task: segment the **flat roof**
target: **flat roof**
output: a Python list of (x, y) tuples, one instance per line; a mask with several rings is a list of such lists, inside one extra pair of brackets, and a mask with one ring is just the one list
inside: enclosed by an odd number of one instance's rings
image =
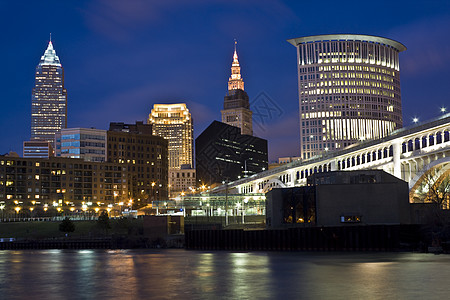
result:
[(352, 34), (328, 34), (324, 35), (319, 35), (302, 37), (298, 38), (288, 39), (287, 41), (293, 45), (296, 46), (303, 43), (325, 41), (343, 41), (347, 40), (356, 41), (366, 41), (381, 44), (388, 45), (395, 48), (400, 52), (404, 51), (407, 49), (404, 45), (397, 41), (390, 39), (382, 37), (368, 35)]

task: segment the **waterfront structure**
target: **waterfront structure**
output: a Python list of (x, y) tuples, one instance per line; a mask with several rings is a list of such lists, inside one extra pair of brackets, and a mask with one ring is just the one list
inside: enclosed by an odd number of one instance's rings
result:
[(196, 179), (196, 170), (189, 165), (182, 165), (180, 169), (173, 169), (169, 171), (169, 195), (170, 197), (174, 196), (178, 196), (182, 194), (186, 194), (195, 192), (197, 184)]
[(35, 77), (35, 85), (32, 91), (31, 126), (31, 140), (40, 140), (54, 143), (55, 134), (62, 129), (67, 127), (67, 92), (64, 86), (64, 70), (53, 46), (51, 40), (39, 63), (36, 68)]
[[(409, 183), (410, 202), (416, 202), (416, 192), (424, 189), (429, 178), (436, 182), (442, 182), (448, 175), (450, 168), (450, 113), (438, 118), (412, 126), (400, 129), (379, 140), (365, 141), (334, 153), (326, 153), (322, 156), (311, 159), (294, 161), (274, 169), (258, 173), (248, 178), (242, 178), (233, 182), (214, 188), (212, 193), (237, 193), (241, 194), (266, 192), (274, 187), (294, 187), (306, 185), (306, 178), (312, 174), (330, 171), (380, 169), (392, 175)], [(450, 208), (450, 202), (442, 203), (443, 207)]]
[(231, 70), (231, 75), (228, 82), (228, 92), (224, 99), (224, 103), (223, 110), (221, 110), (222, 122), (240, 128), (241, 130), (241, 134), (249, 135), (253, 135), (252, 118), (252, 112), (250, 109), (249, 97), (244, 90), (244, 82), (240, 72), (240, 67), (236, 47), (236, 41), (235, 44), (233, 59)]
[(35, 140), (31, 140), (33, 141), (24, 141), (23, 144), (23, 157), (26, 158), (48, 158), (54, 156), (54, 150), (52, 146), (52, 143), (45, 141)]
[(128, 186), (127, 169), (123, 165), (116, 163), (87, 162), (81, 159), (57, 157), (51, 157), (47, 159), (33, 158), (25, 158), (6, 156), (0, 156), (0, 203), (4, 204), (5, 211), (14, 211), (18, 213), (41, 215), (54, 209), (59, 213), (81, 212), (92, 213), (113, 208), (119, 199), (128, 200)]
[(129, 197), (133, 202), (136, 207), (145, 206), (155, 200), (167, 199), (168, 193), (168, 141), (161, 137), (152, 134), (152, 125), (145, 124), (141, 121), (134, 124), (114, 123), (110, 123), (110, 127), (107, 133), (107, 161), (120, 164), (126, 167), (128, 172), (129, 192)]
[(267, 140), (248, 135), (243, 135), (239, 128), (217, 121), (213, 121), (197, 138), (195, 142), (197, 179), (198, 184), (209, 186), (226, 181), (231, 181), (250, 176), (268, 169), (268, 163)]
[(266, 194), (266, 227), (271, 228), (283, 228), (311, 226), (331, 226), (411, 224), (411, 208), (408, 195), (408, 183), (396, 177), (381, 170), (362, 170), (358, 171), (337, 171), (311, 175), (308, 179), (308, 185), (303, 187), (283, 188), (273, 189)]
[(190, 113), (185, 103), (178, 103), (176, 104), (154, 104), (148, 119), (148, 124), (152, 125), (153, 134), (162, 137), (168, 141), (169, 161), (169, 169), (180, 169), (182, 165), (189, 165), (193, 168), (193, 121)]
[(406, 50), (405, 46), (398, 42), (387, 38), (365, 35), (347, 34), (332, 34), (295, 38), (287, 41), (297, 48), (297, 60), (299, 91), (301, 158), (307, 159), (326, 152), (342, 149), (361, 140), (368, 140), (381, 138), (387, 136), (391, 132), (402, 127), (402, 118), (399, 63), (399, 52)]
[(103, 130), (91, 128), (66, 128), (68, 129), (63, 129), (55, 134), (55, 153), (57, 157), (81, 158), (87, 161), (101, 162), (106, 161), (106, 130)]

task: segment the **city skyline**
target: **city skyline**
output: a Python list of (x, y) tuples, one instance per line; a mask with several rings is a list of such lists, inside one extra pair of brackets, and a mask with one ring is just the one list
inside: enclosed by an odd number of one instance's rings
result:
[[(6, 153), (11, 150), (20, 153), (22, 142), (29, 138), (31, 106), (30, 92), (34, 81), (34, 67), (48, 41), (48, 32), (54, 33), (52, 40), (65, 69), (65, 86), (70, 92), (68, 98), (68, 127), (91, 127), (106, 129), (109, 122), (145, 120), (153, 104), (185, 102), (192, 111), (196, 138), (214, 120), (219, 120), (233, 51), (232, 40), (239, 39), (239, 56), (251, 103), (261, 107), (259, 111), (254, 112), (254, 127), (255, 135), (269, 140), (270, 162), (278, 157), (299, 155), (300, 141), (298, 130), (298, 91), (295, 49), (285, 40), (296, 37), (325, 33), (359, 33), (386, 37), (401, 41), (408, 49), (400, 59), (401, 83), (404, 127), (410, 125), (415, 116), (424, 121), (440, 114), (439, 109), (448, 102), (445, 84), (450, 71), (449, 41), (441, 38), (450, 32), (450, 4), (440, 0), (423, 6), (417, 2), (407, 6), (402, 2), (389, 4), (390, 10), (374, 10), (368, 6), (327, 8), (320, 12), (323, 17), (305, 14), (311, 7), (289, 1), (283, 2), (264, 1), (260, 2), (207, 4), (200, 2), (176, 4), (171, 2), (157, 5), (153, 2), (133, 1), (125, 7), (118, 1), (80, 1), (76, 5), (66, 4), (51, 5), (51, 0), (43, 4), (28, 3), (30, 10), (25, 11), (16, 3), (2, 3), (2, 24), (7, 29), (4, 38), (10, 45), (2, 49), (7, 71), (1, 76), (5, 91), (3, 100), (4, 108), (1, 117), (3, 127), (11, 129), (0, 134), (1, 152)], [(269, 104), (274, 113), (268, 117), (267, 111), (263, 111), (262, 99)], [(41, 15), (39, 24), (28, 26), (35, 15)], [(359, 13), (367, 14), (363, 21), (359, 18), (345, 18)], [(16, 16), (10, 12), (21, 10), (21, 14)]]

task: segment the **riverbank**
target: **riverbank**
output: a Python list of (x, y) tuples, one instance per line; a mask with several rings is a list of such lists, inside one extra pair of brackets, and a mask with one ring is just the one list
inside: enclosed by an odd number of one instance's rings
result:
[(328, 251), (332, 252), (347, 251), (377, 251), (381, 252), (406, 251), (444, 253), (450, 253), (450, 244), (444, 242), (435, 246), (424, 238), (426, 231), (419, 225), (389, 225), (367, 226), (309, 227), (273, 230), (265, 230), (263, 223), (256, 219), (246, 223), (233, 223), (225, 227), (221, 219), (207, 219), (194, 217), (187, 219), (184, 225), (184, 231), (178, 231), (171, 235), (166, 228), (145, 224), (144, 218), (132, 219), (110, 219), (108, 230), (101, 226), (94, 220), (81, 220), (73, 221), (75, 228), (74, 232), (67, 233), (59, 231), (60, 221), (20, 222), (0, 223), (0, 250), (41, 249), (134, 249), (157, 248), (184, 248), (192, 250), (271, 251)]

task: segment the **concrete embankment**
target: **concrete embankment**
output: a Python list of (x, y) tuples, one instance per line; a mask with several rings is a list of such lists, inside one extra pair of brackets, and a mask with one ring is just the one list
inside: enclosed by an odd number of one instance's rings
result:
[(419, 227), (414, 225), (378, 225), (372, 226), (328, 227), (317, 227), (295, 228), (275, 230), (200, 230), (186, 231), (185, 238), (186, 249), (197, 250), (230, 250), (297, 251), (393, 251), (405, 248), (409, 250), (419, 247)]

